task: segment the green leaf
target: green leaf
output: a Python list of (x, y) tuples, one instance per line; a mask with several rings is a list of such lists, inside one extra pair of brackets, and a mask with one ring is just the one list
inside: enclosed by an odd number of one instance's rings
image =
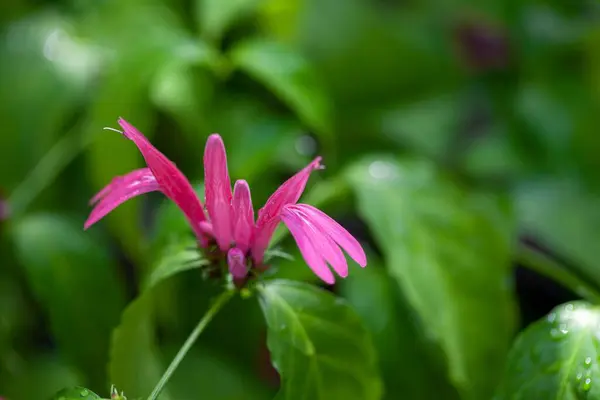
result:
[(196, 0), (197, 8), (198, 22), (201, 28), (202, 33), (207, 39), (218, 41), (229, 27), (238, 20), (254, 11), (260, 3), (260, 0)]
[(268, 344), (273, 364), (278, 370), (283, 380), (277, 399), (309, 398), (314, 399), (380, 399), (382, 395), (382, 385), (378, 374), (375, 350), (370, 336), (355, 313), (345, 302), (329, 293), (310, 285), (291, 281), (275, 280), (269, 281), (259, 287), (261, 307), (266, 319), (268, 331)]
[(66, 388), (60, 391), (53, 396), (52, 400), (76, 400), (74, 399), (83, 400), (89, 400), (100, 399), (102, 398), (90, 390), (86, 388), (82, 387), (74, 387), (72, 388)]
[(79, 372), (70, 365), (67, 364), (62, 360), (47, 354), (36, 354), (35, 358), (29, 359), (13, 358), (13, 362), (19, 360), (19, 368), (7, 371), (0, 371), (1, 374), (0, 379), (3, 399), (48, 399), (52, 394), (65, 387), (72, 387), (78, 385), (83, 378)]
[[(386, 399), (459, 399), (456, 391), (447, 379), (441, 357), (425, 340), (422, 329), (406, 301), (400, 294), (396, 284), (374, 256), (368, 255), (369, 264), (367, 268), (353, 268), (346, 279), (340, 281), (338, 285), (340, 294), (346, 298), (363, 320), (373, 337), (379, 356), (379, 363), (385, 386)], [(437, 382), (433, 386), (430, 382)], [(434, 353), (437, 357), (433, 358)]]
[(102, 366), (106, 364), (110, 333), (118, 323), (119, 314), (124, 304), (124, 294), (105, 243), (89, 233), (84, 232), (81, 224), (58, 215), (41, 214), (28, 216), (14, 226), (12, 232), (18, 258), (25, 271), (28, 282), (39, 303), (49, 318), (52, 334), (62, 352), (71, 362), (89, 375), (91, 384), (99, 386), (104, 385), (106, 379), (105, 372)]
[(293, 42), (297, 37), (299, 24), (298, 23), (303, 15), (302, 12), (306, 7), (307, 2), (303, 0), (262, 0), (259, 14), (260, 24), (270, 37), (287, 42)]
[(600, 399), (600, 388), (596, 379), (600, 373), (599, 357), (600, 339), (600, 308), (584, 302), (573, 302), (556, 307), (548, 316), (534, 323), (519, 335), (510, 353), (507, 367), (503, 382), (494, 400), (514, 400), (547, 399), (567, 400)]
[(512, 293), (509, 285), (511, 274), (510, 252), (513, 234), (508, 202), (503, 198), (492, 194), (472, 192), (458, 185), (437, 171), (434, 165), (426, 161), (408, 160), (399, 162), (392, 158), (363, 159), (348, 171), (348, 177), (357, 197), (359, 212), (366, 222), (384, 253), (387, 268), (423, 325), (426, 335), (439, 345), (446, 355), (450, 378), (464, 398), (476, 399), (489, 398), (497, 382), (512, 336), (515, 320)]
[[(165, 200), (159, 209), (154, 233), (151, 242), (151, 259), (156, 259), (146, 280), (142, 294), (128, 306), (122, 316), (121, 323), (112, 335), (109, 371), (111, 382), (133, 398), (149, 395), (161, 376), (165, 367), (157, 347), (155, 332), (157, 321), (162, 319), (170, 323), (178, 315), (175, 311), (177, 287), (172, 285), (173, 281), (171, 277), (190, 268), (193, 264), (181, 264), (198, 258), (198, 253), (190, 248), (197, 246), (188, 223), (183, 214), (173, 202)], [(169, 392), (163, 391), (160, 399), (165, 400), (170, 398)], [(203, 198), (203, 186), (196, 190), (200, 197)]]
[(384, 134), (400, 144), (415, 150), (428, 156), (439, 157), (445, 154), (451, 141), (455, 136), (459, 127), (461, 112), (460, 97), (455, 95), (444, 95), (385, 112), (376, 116), (381, 120), (381, 128)]
[(179, 243), (175, 243), (165, 249), (164, 253), (156, 265), (152, 270), (145, 285), (145, 289), (147, 290), (153, 287), (158, 283), (178, 273), (189, 270), (199, 268), (204, 265), (208, 265), (208, 261), (201, 258), (202, 256), (198, 249), (198, 242), (192, 236), (188, 239)]
[[(151, 136), (148, 129), (152, 123), (152, 117), (145, 95), (146, 85), (145, 74), (133, 65), (129, 65), (110, 72), (90, 108), (87, 124), (84, 128), (86, 135), (94, 136), (95, 140), (90, 146), (87, 159), (94, 189), (98, 191), (111, 182), (114, 177), (123, 175), (143, 166), (143, 160), (135, 145), (130, 141), (123, 138), (119, 133), (108, 131), (97, 134), (105, 127), (115, 127), (118, 117), (122, 116), (148, 136)], [(136, 261), (142, 260), (141, 246), (143, 237), (139, 219), (139, 199), (132, 199), (111, 212), (105, 219), (110, 230), (115, 235), (129, 255)]]
[[(9, 60), (0, 64), (0, 118), (4, 121), (2, 129), (5, 134), (0, 135), (0, 170), (4, 171), (0, 179), (0, 186), (11, 189), (19, 184), (27, 170), (33, 167), (61, 135), (85, 95), (87, 87), (98, 65), (98, 58), (91, 49), (77, 37), (72, 25), (72, 20), (54, 11), (47, 10), (33, 13), (21, 20), (4, 27), (0, 47), (0, 59)], [(17, 75), (21, 79), (12, 79)]]
[(235, 65), (270, 89), (295, 112), (300, 119), (319, 134), (323, 135), (323, 139), (329, 143), (333, 139), (332, 130), (331, 103), (315, 72), (307, 60), (289, 48), (277, 43), (265, 40), (257, 39), (245, 41), (239, 44), (232, 50), (231, 57)]
[[(107, 58), (102, 81), (88, 110), (84, 132), (90, 135), (101, 131), (103, 127), (115, 127), (118, 117), (125, 118), (147, 136), (152, 137), (155, 114), (150, 103), (148, 94), (153, 75), (174, 58), (183, 59), (202, 58), (202, 50), (183, 29), (176, 15), (159, 0), (129, 1), (108, 0), (98, 5), (94, 11), (86, 14), (79, 22), (82, 30), (88, 33), (92, 42), (114, 51)], [(102, 132), (92, 145), (87, 159), (94, 188), (99, 190), (110, 182), (115, 176), (125, 174), (144, 165), (142, 157), (134, 144), (115, 132)], [(147, 265), (143, 260), (139, 199), (133, 199), (118, 207), (105, 220), (111, 231), (117, 238), (129, 257), (138, 265)]]
[[(168, 199), (164, 199), (160, 205), (156, 215), (154, 230), (150, 243), (151, 243), (150, 249), (152, 250), (152, 259), (160, 257), (166, 248), (175, 244), (181, 243), (193, 237), (190, 225), (184, 214), (175, 203)], [(195, 191), (199, 199), (204, 199), (204, 187), (202, 183), (198, 185), (194, 185)]]
[[(203, 398), (214, 400), (224, 400), (237, 399), (260, 400), (272, 398), (272, 393), (252, 374), (250, 369), (245, 369), (238, 358), (226, 357), (220, 352), (215, 350), (214, 346), (202, 345), (195, 345), (186, 356), (173, 376), (168, 385), (175, 399), (193, 399), (198, 398), (200, 392)], [(171, 360), (179, 349), (180, 344), (169, 347), (165, 352), (165, 364)]]
[(214, 76), (209, 69), (219, 72), (220, 64), (219, 54), (211, 47), (202, 41), (197, 41), (190, 44), (189, 49), (182, 54), (177, 54), (164, 65), (159, 68), (152, 80), (150, 88), (150, 96), (154, 104), (160, 109), (170, 114), (181, 127), (186, 135), (188, 145), (202, 148), (207, 137), (200, 132), (210, 132), (209, 116), (215, 89)]
[(558, 179), (526, 182), (517, 190), (517, 200), (519, 219), (524, 231), (538, 238), (542, 243), (574, 263), (570, 268), (587, 280), (591, 280), (596, 288), (600, 287), (600, 267), (598, 245), (600, 241), (600, 233), (597, 228), (600, 221), (600, 197), (577, 184), (571, 179)]
[[(157, 347), (154, 329), (153, 310), (153, 301), (152, 290), (144, 293), (130, 304), (123, 313), (121, 323), (113, 333), (111, 343), (109, 373), (111, 383), (126, 393), (132, 398), (147, 397), (161, 377), (164, 369)], [(159, 399), (168, 400), (170, 397), (167, 391), (163, 391)]]

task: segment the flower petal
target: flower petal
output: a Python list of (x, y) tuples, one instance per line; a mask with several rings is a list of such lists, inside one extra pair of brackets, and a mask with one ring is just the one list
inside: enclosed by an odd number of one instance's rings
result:
[(343, 248), (354, 261), (362, 267), (366, 267), (367, 263), (366, 255), (361, 245), (349, 232), (333, 219), (323, 212), (315, 207), (307, 204), (297, 204), (290, 207), (301, 212), (315, 225), (323, 232), (328, 232), (328, 234), (339, 246)]
[(264, 253), (275, 230), (279, 222), (279, 216), (284, 206), (288, 204), (294, 204), (298, 201), (304, 190), (311, 173), (313, 170), (321, 168), (321, 157), (317, 157), (308, 165), (281, 185), (269, 198), (262, 209), (259, 210), (256, 225), (256, 233), (252, 249), (252, 255), (256, 263), (262, 262)]
[(115, 177), (108, 185), (92, 198), (91, 203), (95, 205), (84, 225), (84, 229), (88, 229), (92, 225), (97, 222), (121, 204), (130, 199), (138, 195), (154, 191), (160, 190), (160, 186), (149, 168), (143, 168), (131, 172), (124, 176)]
[(236, 245), (239, 248), (245, 253), (248, 251), (252, 239), (254, 226), (254, 213), (251, 198), (250, 189), (248, 183), (244, 180), (237, 180), (234, 187), (232, 204), (234, 216), (233, 229), (233, 234)]
[(145, 160), (147, 165), (152, 172), (160, 186), (161, 191), (179, 207), (186, 216), (201, 244), (206, 245), (206, 237), (203, 231), (199, 228), (199, 224), (206, 220), (202, 205), (190, 183), (180, 170), (165, 156), (152, 145), (145, 136), (141, 133), (132, 125), (122, 118), (118, 121), (123, 130), (126, 137), (134, 142), (142, 154)]
[(335, 279), (333, 274), (327, 265), (323, 256), (323, 249), (319, 244), (319, 239), (322, 239), (322, 235), (314, 236), (314, 231), (306, 224), (301, 215), (286, 207), (281, 214), (281, 218), (290, 231), (296, 242), (304, 259), (308, 265), (319, 278), (328, 284), (333, 284)]
[(204, 166), (206, 207), (212, 223), (215, 238), (221, 250), (225, 251), (230, 247), (233, 240), (232, 230), (233, 214), (231, 203), (232, 199), (232, 195), (230, 178), (228, 173), (226, 151), (221, 137), (217, 134), (213, 134), (208, 137), (204, 155)]
[(234, 279), (242, 279), (246, 277), (248, 270), (245, 261), (245, 254), (240, 248), (234, 247), (229, 250), (227, 254), (227, 259), (230, 272)]

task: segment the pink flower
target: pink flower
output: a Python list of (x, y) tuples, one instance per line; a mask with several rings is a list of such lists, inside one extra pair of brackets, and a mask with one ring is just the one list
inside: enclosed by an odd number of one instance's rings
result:
[(283, 222), (289, 229), (308, 265), (321, 280), (332, 285), (336, 279), (328, 265), (342, 278), (348, 275), (348, 266), (342, 249), (362, 267), (366, 266), (366, 256), (358, 241), (338, 223), (321, 211), (310, 205), (297, 203), (303, 192), (312, 171), (321, 168), (321, 157), (317, 158), (278, 188), (259, 211), (255, 224), (249, 184), (243, 180), (236, 181), (232, 192), (225, 147), (219, 134), (209, 136), (204, 153), (206, 218), (203, 205), (189, 182), (176, 166), (152, 145), (137, 129), (121, 118), (119, 122), (126, 137), (134, 142), (144, 157), (147, 167), (133, 171), (126, 175), (115, 178), (90, 201), (94, 207), (83, 228), (87, 229), (121, 204), (137, 195), (159, 190), (178, 205), (188, 220), (198, 239), (200, 247), (207, 248), (212, 244), (216, 245), (221, 256), (228, 261), (230, 274), (237, 280), (244, 279), (250, 266), (262, 266), (266, 249), (279, 222)]

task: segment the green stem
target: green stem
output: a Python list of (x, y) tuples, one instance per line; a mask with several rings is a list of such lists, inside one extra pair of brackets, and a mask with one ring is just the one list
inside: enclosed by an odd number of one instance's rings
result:
[(156, 400), (183, 359), (200, 335), (219, 311), (232, 297), (236, 290), (229, 289), (220, 294), (209, 309), (204, 315), (176, 355), (148, 398), (148, 400)]
[(82, 125), (77, 125), (72, 131), (58, 140), (29, 173), (26, 177), (12, 193), (8, 200), (10, 207), (10, 212), (13, 217), (25, 211), (27, 208), (46, 187), (53, 183), (56, 178), (85, 147), (92, 142), (95, 135), (89, 135), (82, 138), (79, 134)]
[(600, 304), (600, 290), (584, 279), (549, 257), (539, 252), (525, 246), (520, 246), (517, 252), (517, 261), (526, 267), (540, 274), (548, 277), (562, 284), (574, 292), (580, 295), (584, 298), (593, 302)]

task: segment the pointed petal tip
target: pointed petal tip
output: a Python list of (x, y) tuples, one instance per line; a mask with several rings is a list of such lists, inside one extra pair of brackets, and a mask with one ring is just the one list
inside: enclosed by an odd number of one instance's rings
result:
[(234, 189), (239, 186), (242, 187), (248, 188), (249, 190), (249, 185), (246, 180), (242, 179), (238, 179), (240, 180), (236, 180), (234, 187)]
[(323, 280), (323, 282), (327, 284), (328, 285), (334, 285), (335, 283), (335, 279), (332, 275), (331, 280), (329, 277), (319, 276), (319, 278)]
[(207, 139), (207, 148), (210, 144), (212, 146), (216, 145), (220, 145), (224, 147), (224, 143), (222, 137), (217, 133), (212, 133)]

